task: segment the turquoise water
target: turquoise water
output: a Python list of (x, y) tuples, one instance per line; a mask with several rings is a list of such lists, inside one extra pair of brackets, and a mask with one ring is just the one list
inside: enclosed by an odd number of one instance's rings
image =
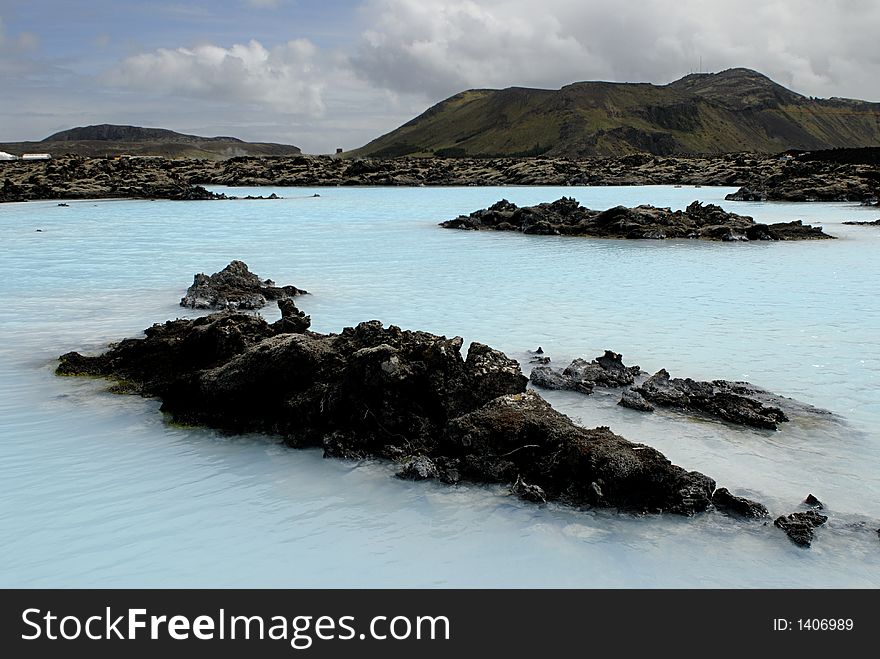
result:
[[(286, 200), (210, 202), (72, 201), (67, 209), (48, 202), (0, 205), (0, 471), (4, 487), (0, 507), (0, 586), (401, 586), (762, 587), (880, 586), (880, 416), (880, 304), (880, 229), (840, 225), (843, 220), (875, 220), (878, 212), (852, 204), (724, 203), (725, 188), (438, 188), (223, 189), (233, 194), (281, 194)], [(526, 351), (541, 345), (558, 365), (611, 348), (651, 372), (665, 366), (674, 376), (743, 379), (836, 412), (841, 420), (825, 423), (792, 422), (775, 434), (691, 419), (669, 412), (646, 415), (617, 407), (615, 395), (544, 394), (555, 406), (587, 426), (604, 425), (633, 440), (653, 445), (683, 467), (702, 471), (734, 491), (762, 500), (775, 515), (792, 512), (810, 491), (825, 502), (833, 517), (809, 551), (799, 549), (774, 527), (740, 523), (712, 512), (694, 519), (621, 516), (522, 503), (501, 488), (400, 482), (385, 463), (323, 460), (319, 452), (286, 450), (270, 437), (232, 437), (166, 425), (155, 401), (106, 393), (103, 381), (54, 377), (54, 358), (69, 350), (92, 350), (168, 318), (193, 315), (176, 304), (195, 271), (215, 272), (237, 257), (261, 275), (314, 293), (298, 301), (318, 331), (335, 331), (367, 318), (488, 343), (527, 363)], [(554, 200), (564, 193), (593, 208), (646, 203), (682, 208), (696, 198), (767, 222), (799, 219), (824, 225), (837, 241), (767, 244), (611, 241), (449, 231), (435, 223), (506, 198), (520, 204)]]

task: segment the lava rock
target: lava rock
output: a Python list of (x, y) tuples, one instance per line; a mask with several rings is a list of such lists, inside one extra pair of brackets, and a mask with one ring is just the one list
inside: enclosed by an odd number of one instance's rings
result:
[(848, 221), (841, 223), (845, 225), (868, 226), (880, 226), (880, 219), (872, 221)]
[(760, 519), (769, 517), (769, 513), (766, 507), (762, 504), (746, 498), (733, 495), (727, 488), (719, 488), (714, 493), (712, 497), (713, 503), (718, 510), (730, 515), (752, 519)]
[(824, 509), (824, 504), (810, 492), (803, 502), (806, 505), (817, 510), (821, 510)]
[(563, 197), (553, 202), (527, 207), (519, 207), (504, 199), (487, 208), (440, 223), (441, 228), (476, 230), (515, 231), (527, 234), (633, 239), (651, 239), (684, 238), (733, 242), (753, 240), (793, 240), (831, 238), (818, 227), (803, 225), (800, 221), (770, 225), (756, 224), (752, 218), (725, 211), (718, 206), (694, 201), (683, 212), (646, 205), (630, 208), (619, 206), (602, 211), (596, 211), (583, 207), (573, 198)]
[(767, 404), (766, 399), (774, 395), (747, 383), (718, 380), (707, 382), (676, 378), (672, 379), (666, 369), (662, 369), (633, 390), (651, 403), (661, 406), (702, 414), (729, 422), (758, 428), (777, 429), (779, 423), (789, 420), (784, 411), (773, 405)]
[(547, 497), (543, 489), (539, 486), (526, 483), (519, 477), (510, 489), (511, 493), (516, 495), (525, 500), (537, 503), (546, 503)]
[(308, 293), (293, 286), (276, 287), (271, 280), (262, 280), (248, 269), (248, 265), (236, 259), (219, 272), (209, 276), (202, 273), (195, 275), (193, 283), (187, 290), (185, 295), (180, 301), (180, 306), (201, 309), (210, 309), (253, 310), (261, 308), (270, 300), (278, 300)]
[(653, 412), (656, 408), (650, 403), (639, 393), (631, 389), (627, 389), (623, 393), (618, 403), (620, 406), (639, 411), (648, 412)]
[(774, 525), (783, 530), (794, 543), (800, 546), (806, 547), (810, 547), (814, 536), (814, 529), (822, 525), (827, 521), (828, 517), (811, 510), (811, 511), (793, 513), (787, 516), (781, 516), (774, 520)]
[(272, 329), (277, 333), (302, 333), (309, 329), (311, 322), (310, 317), (296, 307), (295, 302), (289, 298), (282, 298), (278, 300), (278, 305), (282, 315), (281, 319), (271, 325)]
[(462, 454), (462, 474), (474, 480), (493, 482), (518, 479), (542, 488), (548, 500), (558, 499), (576, 505), (594, 505), (597, 499), (594, 484), (600, 484), (603, 505), (642, 512), (670, 512), (689, 515), (706, 510), (710, 503), (715, 481), (697, 472), (689, 472), (670, 463), (662, 454), (650, 447), (630, 442), (604, 427), (589, 430), (576, 425), (566, 416), (556, 411), (533, 391), (499, 397), (474, 411), (451, 420), (444, 432), (444, 451), (455, 455)]
[(335, 334), (281, 332), (258, 316), (228, 311), (194, 319), (175, 320), (148, 328), (144, 338), (123, 340), (101, 355), (90, 357), (71, 352), (61, 357), (58, 374), (104, 375), (124, 384), (120, 389), (162, 399), (162, 409), (176, 422), (207, 425), (228, 432), (263, 432), (279, 435), (292, 447), (322, 446), (327, 457), (407, 459), (400, 471), (402, 477), (501, 483), (521, 480), (528, 496), (583, 505), (599, 505), (637, 512), (666, 512), (689, 515), (708, 509), (715, 484), (708, 476), (679, 468), (654, 449), (627, 441), (606, 428), (584, 429), (557, 411), (533, 391), (525, 392), (527, 381), (516, 362), (488, 346), (472, 342), (466, 358), (461, 356), (462, 341), (369, 321)]
[(435, 479), (439, 477), (439, 472), (437, 467), (431, 459), (425, 456), (416, 456), (405, 461), (401, 468), (396, 474), (397, 477), (408, 480), (422, 480)]
[(574, 360), (562, 371), (548, 367), (537, 368), (533, 369), (530, 378), (534, 385), (551, 389), (565, 389), (590, 394), (596, 386), (615, 388), (632, 384), (641, 371), (639, 366), (626, 367), (622, 361), (622, 355), (606, 350), (604, 354), (589, 362), (579, 358)]

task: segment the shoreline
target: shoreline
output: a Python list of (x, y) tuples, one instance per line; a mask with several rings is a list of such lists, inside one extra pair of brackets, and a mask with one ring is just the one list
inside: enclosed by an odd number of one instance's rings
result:
[(221, 161), (158, 158), (146, 160), (95, 158), (69, 155), (41, 161), (0, 161), (0, 202), (121, 198), (188, 200), (223, 199), (203, 186), (259, 187), (467, 187), (504, 186), (581, 187), (675, 185), (685, 187), (734, 187), (739, 189), (726, 197), (732, 201), (847, 201), (877, 204), (878, 190), (876, 166), (857, 162), (845, 163), (809, 159), (809, 154), (794, 158), (752, 154), (682, 157), (663, 157), (638, 154), (612, 158), (567, 159), (557, 158), (530, 158), (452, 159), (448, 158), (338, 159), (330, 156), (242, 157)]

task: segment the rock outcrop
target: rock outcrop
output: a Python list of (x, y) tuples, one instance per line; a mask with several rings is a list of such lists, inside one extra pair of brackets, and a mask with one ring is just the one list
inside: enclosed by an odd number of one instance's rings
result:
[(769, 517), (769, 513), (767, 509), (764, 505), (749, 499), (733, 495), (727, 488), (718, 488), (713, 495), (713, 503), (717, 509), (729, 515), (750, 519), (760, 519)]
[(632, 239), (651, 239), (684, 238), (733, 242), (757, 240), (796, 240), (832, 238), (819, 227), (803, 225), (800, 221), (767, 225), (757, 223), (750, 217), (727, 212), (716, 205), (693, 202), (683, 212), (646, 205), (629, 208), (619, 206), (603, 211), (596, 211), (583, 207), (573, 198), (563, 197), (551, 203), (544, 203), (529, 207), (519, 207), (504, 199), (486, 209), (440, 223), (442, 227), (451, 229), (513, 231), (527, 234)]
[(804, 512), (797, 512), (784, 516), (780, 516), (774, 520), (774, 525), (783, 530), (790, 539), (796, 544), (803, 547), (810, 547), (814, 536), (814, 529), (826, 523), (829, 517), (812, 510)]
[[(741, 425), (767, 429), (777, 429), (780, 423), (789, 421), (789, 415), (829, 418), (833, 416), (831, 412), (771, 392), (747, 382), (722, 380), (698, 381), (688, 378), (672, 378), (664, 368), (631, 390), (649, 404), (706, 416)], [(638, 408), (621, 400), (622, 405)]]
[(547, 366), (536, 366), (529, 375), (532, 383), (543, 388), (573, 390), (590, 395), (596, 386), (605, 387), (619, 387), (632, 385), (641, 371), (639, 366), (626, 367), (622, 361), (622, 355), (607, 350), (603, 355), (594, 359), (590, 362), (579, 358), (574, 360), (563, 370)]
[(625, 388), (617, 405), (642, 412), (653, 412), (658, 406), (709, 417), (736, 424), (758, 428), (777, 429), (778, 424), (789, 420), (788, 414), (830, 417), (832, 413), (798, 401), (775, 394), (750, 383), (723, 380), (699, 381), (688, 378), (672, 378), (664, 368), (646, 379), (639, 366), (625, 366), (621, 355), (608, 350), (603, 355), (589, 362), (577, 358), (563, 370), (543, 365), (534, 367), (530, 375), (532, 385), (545, 389), (574, 391), (589, 395), (596, 387), (611, 388)]
[[(221, 271), (208, 276), (202, 273), (195, 275), (193, 283), (187, 290), (179, 305), (184, 307), (215, 310), (224, 309), (256, 310), (263, 307), (270, 300), (280, 300), (308, 293), (293, 286), (276, 287), (272, 280), (262, 280), (248, 269), (247, 265), (241, 261), (234, 260)], [(287, 306), (287, 319), (284, 315), (285, 307), (281, 308), (283, 321), (302, 324), (305, 316), (294, 307)], [(303, 329), (309, 326), (307, 321)]]
[(866, 226), (880, 226), (880, 219), (872, 221), (848, 221), (841, 223), (845, 225)]
[(163, 410), (178, 422), (207, 425), (230, 432), (264, 432), (279, 435), (292, 447), (321, 446), (326, 456), (352, 458), (381, 457), (399, 461), (401, 478), (514, 484), (514, 492), (527, 499), (616, 508), (636, 512), (667, 512), (690, 515), (710, 508), (715, 485), (710, 477), (678, 467), (653, 448), (628, 441), (605, 428), (585, 429), (555, 410), (535, 392), (528, 391), (518, 363), (484, 344), (472, 343), (465, 358), (461, 355), (462, 340), (385, 326), (377, 321), (365, 322), (336, 334), (318, 334), (297, 326), (292, 334), (284, 319), (272, 325), (256, 315), (227, 311), (193, 319), (169, 321), (146, 329), (144, 338), (122, 340), (100, 356), (88, 357), (73, 352), (61, 356), (58, 374), (106, 376), (117, 381), (117, 390), (161, 398)]
[(789, 420), (784, 411), (780, 408), (766, 401), (771, 394), (748, 383), (717, 380), (709, 382), (693, 380), (689, 378), (671, 378), (666, 369), (662, 369), (633, 390), (651, 404), (709, 416), (733, 423), (760, 428), (777, 429), (779, 423)]

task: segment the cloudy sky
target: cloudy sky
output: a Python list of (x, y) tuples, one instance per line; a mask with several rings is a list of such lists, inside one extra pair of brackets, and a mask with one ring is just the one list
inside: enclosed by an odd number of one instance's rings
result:
[(579, 80), (644, 81), (665, 84), (700, 67), (711, 72), (738, 66), (757, 69), (796, 91), (813, 96), (843, 96), (880, 101), (880, 49), (876, 44), (880, 5), (876, 0), (646, 0), (612, 3), (602, 0), (217, 0), (203, 2), (102, 0), (0, 0), (0, 141), (40, 139), (56, 131), (79, 125), (114, 123), (162, 127), (203, 135), (231, 135), (250, 140), (293, 143), (312, 153), (331, 152), (335, 147), (354, 148), (404, 122), (438, 101), (465, 88), (520, 86), (555, 88)]

